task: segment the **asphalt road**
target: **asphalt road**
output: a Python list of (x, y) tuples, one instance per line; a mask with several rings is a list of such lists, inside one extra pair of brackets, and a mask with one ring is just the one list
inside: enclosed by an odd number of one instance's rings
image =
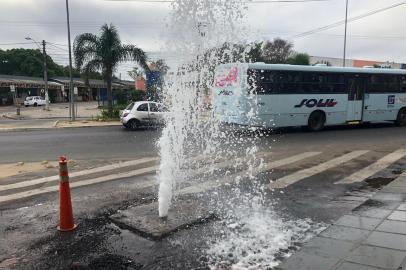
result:
[(121, 158), (125, 159), (156, 155), (157, 152), (155, 144), (160, 135), (160, 130), (142, 130), (135, 132), (131, 132), (117, 126), (115, 127), (54, 129), (31, 131), (9, 132), (0, 133), (0, 148), (1, 150), (0, 163), (7, 163), (25, 161), (57, 160), (60, 155), (65, 155), (72, 159), (79, 160)]
[[(282, 165), (259, 173), (254, 181), (239, 173), (233, 164), (226, 165), (214, 175), (188, 180), (181, 186), (186, 187), (211, 179), (220, 180), (227, 174), (235, 172), (237, 181), (219, 188), (204, 190), (209, 184), (204, 185), (194, 193), (179, 197), (180, 200), (189, 199), (202, 202), (207, 208), (216, 211), (217, 219), (179, 231), (168, 237), (158, 241), (145, 238), (111, 221), (110, 215), (132, 206), (156, 202), (157, 187), (139, 188), (137, 184), (155, 181), (155, 174), (144, 174), (72, 189), (75, 218), (80, 227), (72, 234), (62, 235), (54, 230), (58, 220), (57, 193), (48, 193), (0, 204), (0, 239), (4, 239), (6, 244), (0, 247), (0, 263), (14, 265), (18, 269), (204, 269), (223, 260), (227, 264), (248, 262), (252, 264), (266, 262), (268, 266), (294, 251), (307, 239), (330, 223), (368, 199), (374, 191), (406, 171), (406, 156), (390, 162), (388, 167), (364, 178), (362, 182), (345, 185), (333, 184), (363, 170), (375, 162), (401, 149), (406, 149), (406, 128), (399, 128), (392, 125), (375, 125), (359, 127), (338, 127), (315, 133), (294, 129), (271, 132), (234, 132), (242, 143), (238, 145), (222, 145), (218, 151), (228, 151), (230, 146), (240, 148), (241, 153), (245, 152), (244, 141), (248, 145), (254, 141), (260, 152), (270, 152), (271, 156), (263, 162), (271, 165), (273, 161), (286, 160)], [(160, 130), (145, 130), (130, 132), (118, 127), (108, 127), (0, 133), (1, 163), (9, 162), (49, 160), (63, 154), (78, 160), (101, 159), (136, 159), (141, 157), (157, 155), (156, 142), (160, 135)], [(268, 186), (271, 180), (278, 182), (299, 180), (281, 189), (270, 190)], [(365, 151), (346, 162), (331, 162), (358, 151)], [(312, 152), (318, 152), (309, 158), (293, 160), (289, 158)], [(136, 171), (140, 167), (131, 167)]]
[[(99, 159), (128, 159), (140, 157), (157, 155), (156, 143), (160, 136), (161, 130), (157, 129), (146, 129), (132, 132), (120, 127), (95, 127), (91, 128), (53, 129), (33, 131), (0, 132), (0, 163), (52, 160), (56, 159), (62, 154), (76, 160)], [(396, 149), (406, 142), (406, 129), (384, 124), (382, 125), (371, 125), (359, 127), (333, 127), (318, 133), (306, 132), (300, 129), (277, 130), (273, 132), (264, 131), (257, 143), (260, 149), (267, 150), (271, 149), (277, 152), (322, 150), (337, 149), (360, 149), (364, 148), (378, 150)], [(258, 132), (238, 135), (246, 138), (258, 136)]]

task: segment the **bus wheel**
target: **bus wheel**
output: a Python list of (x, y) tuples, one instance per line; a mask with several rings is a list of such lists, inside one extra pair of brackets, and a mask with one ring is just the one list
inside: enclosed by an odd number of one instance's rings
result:
[(406, 126), (406, 108), (402, 108), (399, 112), (397, 117), (396, 124), (399, 126)]
[(310, 114), (308, 122), (308, 129), (312, 131), (319, 131), (323, 129), (325, 124), (326, 118), (324, 113), (320, 111), (315, 111)]

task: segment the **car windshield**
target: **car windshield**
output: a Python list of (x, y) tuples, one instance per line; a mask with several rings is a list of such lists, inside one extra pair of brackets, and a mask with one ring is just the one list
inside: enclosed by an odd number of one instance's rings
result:
[(27, 101), (32, 100), (32, 97), (26, 97), (26, 99)]

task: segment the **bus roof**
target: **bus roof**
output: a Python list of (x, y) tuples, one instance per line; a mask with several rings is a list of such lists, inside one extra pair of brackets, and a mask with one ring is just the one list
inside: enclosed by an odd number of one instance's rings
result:
[(343, 67), (314, 66), (295, 65), (283, 64), (276, 64), (254, 63), (236, 63), (234, 64), (226, 64), (226, 66), (244, 65), (248, 65), (248, 68), (253, 69), (275, 70), (292, 71), (304, 71), (323, 72), (346, 73), (374, 74), (395, 74), (406, 75), (406, 69), (397, 69), (375, 68), (365, 68)]

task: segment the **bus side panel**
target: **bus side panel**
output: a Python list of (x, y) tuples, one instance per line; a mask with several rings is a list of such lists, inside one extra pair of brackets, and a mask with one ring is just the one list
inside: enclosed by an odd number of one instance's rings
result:
[(310, 114), (314, 111), (320, 110), (326, 113), (326, 125), (334, 125), (347, 123), (346, 122), (348, 95), (344, 94), (336, 94), (332, 95), (328, 94), (313, 95), (309, 95), (258, 95), (258, 116), (267, 127), (307, 126)]
[(392, 121), (396, 120), (398, 112), (402, 107), (406, 107), (406, 94), (400, 93), (387, 93), (383, 94), (365, 94), (364, 108), (363, 121), (367, 122), (371, 122)]

